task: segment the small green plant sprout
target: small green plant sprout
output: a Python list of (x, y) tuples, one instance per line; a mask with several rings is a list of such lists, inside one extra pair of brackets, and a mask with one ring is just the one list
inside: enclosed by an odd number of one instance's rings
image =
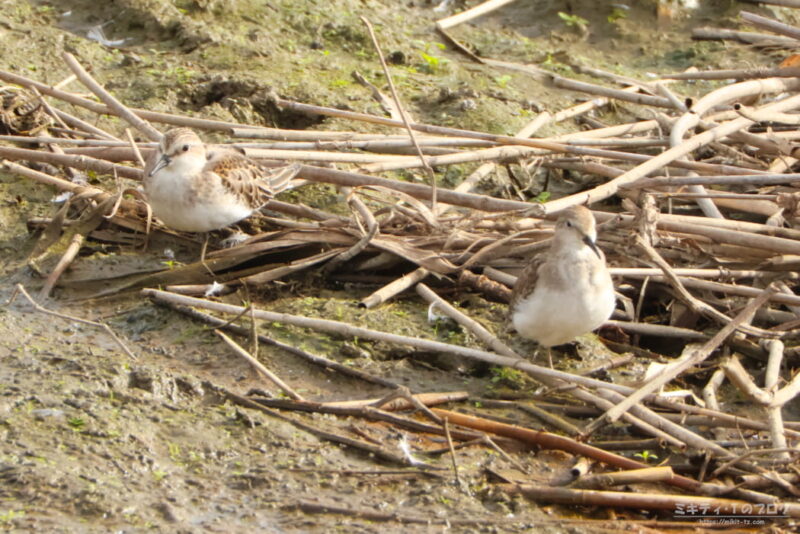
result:
[(436, 56), (431, 48), (432, 46), (440, 50), (444, 50), (446, 48), (444, 44), (436, 42), (425, 45), (425, 51), (420, 51), (420, 55), (424, 62), (423, 69), (430, 74), (436, 74), (449, 63), (448, 59)]
[(541, 191), (537, 196), (533, 198), (533, 201), (539, 203), (545, 203), (550, 199), (551, 195), (552, 194), (548, 191)]
[(74, 429), (74, 430), (79, 431), (85, 426), (85, 420), (82, 418), (78, 417), (74, 417), (67, 420), (68, 425)]
[(588, 30), (588, 25), (589, 21), (577, 15), (573, 15), (562, 12), (558, 12), (558, 16), (562, 19), (567, 27), (580, 29), (581, 33), (586, 33)]
[(616, 4), (612, 4), (612, 9), (611, 13), (607, 17), (607, 21), (612, 24), (614, 24), (618, 21), (627, 18), (628, 14), (627, 10), (627, 6), (623, 6)]
[(0, 513), (0, 525), (4, 525), (9, 524), (14, 520), (22, 517), (26, 514), (24, 510), (7, 510), (9, 511)]
[(641, 459), (646, 463), (654, 462), (658, 460), (658, 456), (650, 451), (645, 450), (641, 452), (634, 454), (634, 456)]
[(525, 380), (524, 375), (521, 371), (507, 367), (492, 367), (491, 372), (492, 376), (490, 380), (493, 385), (501, 385), (515, 389), (520, 389), (524, 384)]
[(495, 83), (501, 88), (506, 88), (508, 82), (512, 79), (512, 75), (507, 75), (498, 76), (494, 78)]

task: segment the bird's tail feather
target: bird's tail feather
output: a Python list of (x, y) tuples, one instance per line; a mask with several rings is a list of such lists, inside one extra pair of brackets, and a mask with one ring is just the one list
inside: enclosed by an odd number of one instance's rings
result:
[(269, 175), (265, 176), (260, 182), (261, 187), (272, 195), (276, 195), (283, 191), (291, 188), (291, 183), (301, 168), (300, 164), (295, 163), (288, 165), (272, 169)]

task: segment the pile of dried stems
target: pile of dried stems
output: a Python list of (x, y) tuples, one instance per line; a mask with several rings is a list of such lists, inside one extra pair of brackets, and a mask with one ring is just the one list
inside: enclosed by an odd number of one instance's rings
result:
[[(280, 108), (396, 128), (395, 134), (282, 130), (126, 108), (96, 83), (71, 55), (64, 59), (75, 75), (54, 87), (4, 71), (2, 125), (22, 133), (0, 136), (4, 170), (72, 194), (52, 219), (31, 222), (45, 227), (31, 263), (66, 249), (47, 278), (39, 296), (48, 296), (87, 239), (141, 246), (151, 232), (171, 232), (150, 220), (144, 203), (124, 193), (101, 190), (77, 179), (88, 171), (141, 180), (141, 162), (162, 134), (151, 123), (225, 133), (249, 157), (280, 162), (302, 162), (300, 179), (337, 185), (346, 195), (350, 217), (298, 204), (270, 201), (267, 220), (275, 230), (256, 233), (245, 243), (211, 253), (206, 261), (123, 279), (113, 289), (167, 286), (168, 290), (144, 289), (144, 295), (220, 327), (247, 334), (239, 319), (266, 320), (452, 354), (519, 369), (560, 394), (561, 402), (518, 403), (564, 435), (551, 434), (422, 406), (464, 397), (400, 395), (427, 413), (434, 423), (424, 423), (388, 412), (409, 404), (308, 402), (223, 333), (223, 338), (292, 399), (267, 402), (224, 392), (234, 402), (283, 417), (327, 439), (370, 451), (382, 459), (407, 465), (415, 460), (366, 441), (316, 429), (278, 411), (309, 410), (383, 420), (418, 432), (446, 434), (452, 440), (481, 443), (508, 449), (518, 445), (558, 448), (625, 471), (600, 475), (579, 474), (572, 488), (536, 486), (509, 479), (501, 488), (545, 501), (675, 510), (684, 505), (713, 506), (720, 513), (742, 513), (743, 502), (759, 503), (758, 511), (800, 516), (800, 506), (783, 497), (800, 495), (795, 462), (800, 423), (783, 421), (782, 409), (800, 390), (800, 377), (789, 372), (798, 352), (800, 297), (794, 293), (800, 246), (798, 174), (793, 174), (800, 94), (797, 69), (683, 73), (649, 83), (586, 69), (623, 87), (613, 89), (552, 76), (536, 68), (481, 59), (485, 63), (550, 77), (556, 86), (597, 94), (592, 100), (555, 113), (541, 113), (514, 137), (413, 123), (393, 99), (372, 88), (393, 117), (388, 118), (275, 99)], [(610, 348), (640, 355), (653, 355), (637, 345), (641, 335), (698, 341), (638, 389), (539, 366), (522, 357), (478, 323), (457, 311), (422, 282), (432, 275), (504, 300), (516, 269), (547, 244), (553, 213), (578, 203), (591, 205), (600, 224), (600, 243), (610, 259), (622, 305), (612, 322)], [(321, 268), (334, 277), (406, 271), (361, 302), (372, 308), (411, 287), (484, 341), (490, 352), (320, 320), (233, 306), (206, 295), (210, 289), (259, 286), (310, 268)], [(500, 164), (512, 162), (533, 174), (562, 170), (602, 178), (601, 185), (544, 203), (495, 198), (471, 191)], [(577, 118), (612, 101), (647, 108), (653, 118), (546, 138), (531, 137), (544, 125)], [(647, 464), (609, 451), (615, 448), (640, 450), (659, 445), (703, 456), (703, 463), (683, 467), (690, 476), (676, 475), (668, 465), (649, 470)], [(120, 116), (149, 141), (139, 142), (103, 131), (63, 109), (67, 104), (90, 112)], [(691, 103), (668, 88), (668, 79), (739, 78)], [(699, 368), (707, 381), (700, 403), (664, 397), (661, 388)], [(654, 438), (599, 446), (584, 444), (598, 428), (618, 420)], [(720, 406), (715, 393), (726, 380), (763, 411), (763, 417), (747, 417)], [(434, 170), (469, 162), (481, 163), (454, 191), (433, 185)], [(684, 491), (681, 495), (585, 489), (661, 480)], [(318, 363), (393, 388), (392, 382), (263, 338)], [(797, 46), (800, 30), (744, 13), (749, 22), (783, 34)], [(424, 169), (427, 184), (377, 177), (383, 171)], [(76, 79), (90, 89), (101, 102), (62, 89)], [(238, 317), (230, 322), (205, 314), (200, 309)], [(587, 415), (595, 419), (579, 429), (573, 421)], [(36, 162), (38, 171), (17, 161)], [(763, 367), (763, 377), (747, 370)], [(453, 24), (440, 20), (440, 32)]]

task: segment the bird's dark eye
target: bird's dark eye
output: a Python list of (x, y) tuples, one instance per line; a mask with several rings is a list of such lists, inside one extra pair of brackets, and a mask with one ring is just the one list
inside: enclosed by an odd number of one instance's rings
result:
[(565, 223), (567, 227), (571, 227), (574, 225), (570, 222), (572, 221), (566, 221), (566, 223)]
[(183, 145), (182, 150), (183, 152), (187, 152), (189, 149), (189, 145)]

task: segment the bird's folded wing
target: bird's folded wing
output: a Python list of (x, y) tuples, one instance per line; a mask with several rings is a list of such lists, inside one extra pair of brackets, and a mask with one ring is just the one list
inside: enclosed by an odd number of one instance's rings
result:
[(509, 305), (509, 313), (512, 313), (519, 301), (532, 293), (535, 287), (539, 277), (539, 269), (543, 262), (543, 255), (540, 254), (530, 262), (520, 274), (513, 288), (511, 298)]
[(213, 155), (206, 164), (203, 172), (211, 172), (219, 176), (222, 186), (255, 208), (264, 205), (272, 196), (272, 191), (262, 187), (259, 182), (271, 172), (241, 154), (230, 152), (221, 152)]

